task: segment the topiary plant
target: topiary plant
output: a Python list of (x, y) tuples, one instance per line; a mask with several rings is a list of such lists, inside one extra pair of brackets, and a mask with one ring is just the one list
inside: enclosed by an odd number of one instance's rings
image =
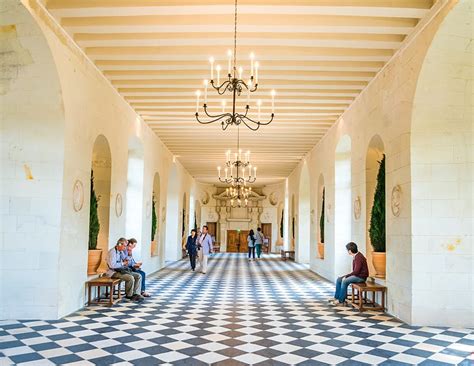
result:
[(280, 237), (283, 238), (284, 234), (284, 210), (282, 210), (280, 225)]
[(157, 219), (155, 203), (156, 203), (155, 198), (153, 195), (152, 200), (152, 217), (151, 236), (151, 241), (154, 241), (155, 239), (156, 232), (157, 228)]
[(295, 217), (293, 217), (292, 220), (292, 238), (295, 239)]
[(100, 224), (98, 214), (98, 204), (100, 197), (97, 196), (94, 187), (94, 180), (93, 171), (91, 171), (91, 183), (90, 206), (89, 229), (89, 245), (88, 243), (89, 250), (94, 250), (97, 248), (98, 236), (100, 229)]
[(369, 236), (374, 252), (385, 252), (386, 250), (385, 214), (385, 154), (379, 164), (379, 170), (377, 176), (377, 180), (370, 220)]
[(322, 197), (322, 203), (320, 219), (320, 239), (321, 243), (324, 243), (325, 233), (324, 234), (325, 216), (325, 188), (323, 188)]

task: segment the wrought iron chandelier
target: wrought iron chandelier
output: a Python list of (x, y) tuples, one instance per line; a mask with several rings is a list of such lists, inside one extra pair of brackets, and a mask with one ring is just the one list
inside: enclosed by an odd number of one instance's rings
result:
[(256, 180), (257, 171), (257, 167), (252, 167), (252, 164), (250, 162), (250, 151), (247, 151), (244, 155), (244, 160), (242, 160), (242, 150), (238, 148), (238, 153), (233, 154), (235, 159), (231, 160), (232, 155), (230, 150), (226, 152), (225, 173), (224, 177), (221, 176), (221, 166), (218, 167), (218, 178), (220, 182), (230, 184), (233, 186), (240, 185), (248, 183), (254, 183)]
[[(274, 118), (274, 108), (275, 90), (271, 90), (272, 112), (269, 120), (261, 122), (261, 107), (262, 103), (259, 99), (256, 104), (257, 108), (257, 116), (250, 117), (250, 94), (258, 90), (258, 79), (259, 63), (255, 61), (255, 57), (253, 53), (250, 54), (250, 74), (247, 82), (243, 80), (243, 67), (236, 67), (237, 35), (237, 0), (235, 0), (234, 35), (234, 51), (228, 50), (228, 63), (227, 78), (221, 83), (220, 77), (221, 65), (216, 65), (217, 80), (214, 82), (214, 58), (210, 57), (211, 73), (210, 83), (207, 79), (204, 82), (204, 102), (203, 107), (205, 115), (209, 119), (201, 120), (199, 113), (199, 104), (201, 93), (200, 89), (196, 91), (196, 111), (195, 116), (197, 121), (202, 124), (210, 124), (216, 122), (220, 122), (222, 129), (225, 130), (231, 125), (238, 125), (243, 124), (253, 131), (259, 130), (260, 126), (270, 124)], [(226, 113), (226, 103), (224, 99), (222, 102), (222, 114), (216, 114), (208, 111), (208, 89), (209, 83), (219, 95), (223, 95), (228, 91), (232, 96), (232, 110)], [(236, 111), (236, 99), (244, 92), (246, 92), (247, 98), (245, 110), (241, 113)]]
[(224, 172), (225, 174), (223, 178), (221, 175), (221, 167), (217, 166), (219, 181), (234, 186), (246, 185), (248, 183), (255, 183), (257, 176), (257, 167), (252, 165), (250, 162), (250, 151), (247, 151), (244, 155), (240, 146), (240, 130), (238, 125), (237, 130), (237, 151), (234, 155), (233, 159), (231, 158), (232, 154), (229, 149), (226, 153), (226, 159)]
[(248, 198), (251, 192), (251, 187), (246, 187), (239, 184), (240, 185), (238, 185), (234, 187), (230, 187), (226, 188), (225, 194), (228, 199), (230, 202), (230, 206), (233, 207), (246, 207), (248, 204)]

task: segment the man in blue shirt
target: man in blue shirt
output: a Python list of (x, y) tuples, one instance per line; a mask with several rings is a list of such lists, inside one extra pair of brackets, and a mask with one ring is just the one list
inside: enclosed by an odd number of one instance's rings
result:
[(107, 273), (108, 276), (114, 278), (119, 278), (125, 282), (125, 290), (127, 299), (138, 302), (144, 299), (140, 294), (141, 284), (142, 278), (140, 274), (133, 272), (128, 268), (129, 264), (128, 260), (124, 256), (123, 252), (127, 244), (127, 240), (124, 238), (120, 238), (114, 248), (109, 250), (107, 262), (109, 269)]
[(207, 271), (208, 256), (213, 252), (213, 243), (211, 235), (208, 232), (208, 227), (203, 225), (202, 233), (198, 240), (197, 246), (198, 248), (198, 257), (201, 271), (204, 275)]
[(126, 250), (127, 254), (125, 258), (128, 260), (128, 265), (131, 270), (141, 275), (141, 295), (144, 297), (150, 297), (150, 295), (145, 291), (146, 287), (145, 280), (146, 282), (146, 273), (141, 269), (142, 263), (143, 262), (137, 262), (134, 258), (132, 253), (134, 248), (136, 247), (137, 241), (134, 237), (128, 240), (128, 244)]

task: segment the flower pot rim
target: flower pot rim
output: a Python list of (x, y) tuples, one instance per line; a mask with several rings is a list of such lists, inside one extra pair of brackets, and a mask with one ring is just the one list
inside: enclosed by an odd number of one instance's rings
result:
[(88, 251), (101, 251), (104, 249), (88, 249)]

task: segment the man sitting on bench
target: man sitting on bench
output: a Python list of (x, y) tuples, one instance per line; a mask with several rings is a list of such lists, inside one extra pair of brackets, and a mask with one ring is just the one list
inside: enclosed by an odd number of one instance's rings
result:
[(132, 301), (138, 302), (143, 301), (144, 297), (140, 295), (142, 278), (140, 274), (135, 272), (128, 268), (129, 264), (123, 253), (127, 245), (127, 240), (124, 238), (120, 238), (114, 248), (110, 249), (108, 253), (108, 261), (107, 261), (109, 269), (107, 273), (108, 277), (122, 279), (125, 283), (126, 298)]
[(128, 265), (130, 269), (134, 272), (139, 273), (141, 276), (141, 295), (144, 297), (150, 297), (150, 295), (145, 291), (146, 285), (145, 283), (146, 279), (146, 273), (141, 269), (142, 263), (143, 262), (138, 262), (134, 259), (133, 254), (133, 250), (136, 246), (138, 241), (134, 238), (132, 238), (128, 240), (128, 244), (126, 250), (127, 254), (126, 258), (128, 261)]
[(346, 304), (347, 291), (348, 287), (351, 283), (360, 283), (365, 282), (369, 274), (367, 263), (367, 261), (363, 254), (359, 252), (357, 246), (354, 242), (349, 242), (346, 246), (349, 255), (353, 256), (352, 272), (344, 276), (337, 278), (336, 285), (336, 289), (334, 299), (330, 299), (329, 302), (334, 305), (341, 304)]

